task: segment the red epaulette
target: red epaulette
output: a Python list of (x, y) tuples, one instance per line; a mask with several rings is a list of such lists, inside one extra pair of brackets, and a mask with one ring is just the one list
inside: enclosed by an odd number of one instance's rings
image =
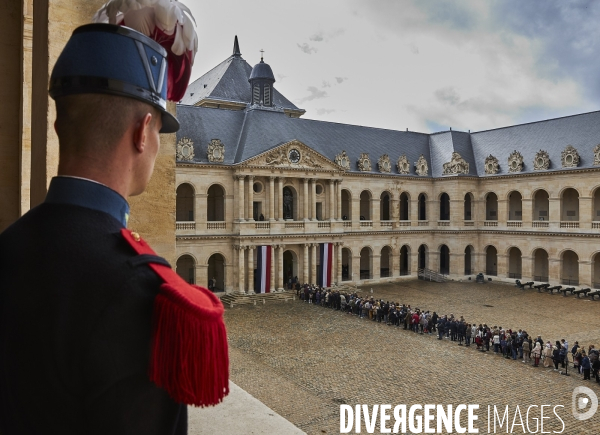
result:
[[(163, 389), (177, 402), (202, 407), (218, 404), (229, 392), (229, 369), (228, 348), (225, 324), (223, 319), (224, 309), (220, 300), (208, 289), (187, 283), (169, 267), (163, 264), (149, 263), (149, 265), (164, 281), (154, 303), (153, 319), (152, 348), (149, 370), (150, 380)], [(122, 228), (121, 233), (130, 246), (139, 254), (157, 255), (137, 233)]]

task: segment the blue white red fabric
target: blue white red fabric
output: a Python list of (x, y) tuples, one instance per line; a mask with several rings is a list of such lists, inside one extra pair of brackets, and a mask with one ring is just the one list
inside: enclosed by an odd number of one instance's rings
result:
[(322, 287), (330, 287), (331, 283), (333, 251), (333, 243), (323, 243), (319, 245), (320, 253), (320, 264), (321, 266), (317, 284)]
[(271, 264), (272, 254), (272, 246), (259, 246), (257, 250), (257, 275), (258, 273), (257, 286), (258, 286), (256, 290), (261, 293), (270, 293)]

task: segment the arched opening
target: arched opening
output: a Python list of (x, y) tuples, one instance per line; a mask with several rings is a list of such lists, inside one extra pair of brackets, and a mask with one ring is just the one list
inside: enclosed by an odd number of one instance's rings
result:
[(509, 251), (508, 256), (508, 278), (521, 279), (522, 277), (522, 254), (520, 250), (516, 247), (512, 247)]
[(592, 198), (593, 198), (592, 211), (592, 221), (600, 221), (600, 188), (599, 188), (594, 191)]
[(342, 215), (342, 220), (352, 220), (352, 216), (351, 197), (350, 191), (344, 189), (341, 191), (342, 209), (341, 211)]
[(517, 191), (509, 192), (508, 199), (508, 203), (509, 207), (508, 212), (508, 220), (521, 221), (522, 219), (522, 197), (521, 193)]
[(405, 276), (410, 275), (410, 249), (411, 248), (406, 245), (404, 245), (400, 250), (400, 274), (401, 276)]
[(450, 220), (450, 199), (448, 194), (446, 193), (442, 193), (440, 197), (440, 210), (439, 219), (442, 220)]
[(427, 209), (426, 205), (427, 203), (427, 199), (425, 194), (421, 193), (418, 197), (418, 219), (421, 220), (427, 220)]
[(225, 219), (224, 200), (225, 196), (224, 189), (219, 185), (214, 184), (208, 189), (207, 200), (207, 221), (224, 221)]
[(593, 288), (598, 289), (600, 289), (600, 253), (596, 253), (593, 258), (592, 271), (592, 282)]
[(569, 188), (562, 191), (561, 202), (561, 221), (579, 221), (579, 195), (577, 191), (573, 188)]
[(536, 249), (533, 256), (534, 260), (533, 265), (533, 275), (534, 281), (548, 282), (549, 278), (549, 266), (548, 253), (543, 249)]
[(180, 222), (183, 221), (194, 221), (194, 189), (190, 184), (184, 183), (177, 187), (176, 194), (176, 221)]
[(471, 193), (467, 193), (464, 198), (464, 215), (463, 219), (466, 220), (472, 220), (473, 218), (473, 209), (474, 199), (472, 194)]
[(486, 250), (486, 275), (497, 276), (497, 251), (495, 247), (490, 245)]
[(292, 284), (298, 276), (298, 263), (297, 256), (295, 252), (290, 250), (286, 250), (283, 254), (283, 265), (282, 276), (284, 285), (288, 290), (291, 289)]
[(370, 248), (364, 247), (360, 253), (360, 279), (363, 280), (372, 278), (372, 252)]
[(579, 261), (578, 256), (573, 250), (567, 250), (563, 252), (561, 260), (561, 283), (567, 285), (579, 285)]
[(408, 193), (407, 192), (403, 192), (400, 196), (399, 207), (399, 219), (405, 221), (411, 220), (410, 219), (410, 197)]
[(497, 215), (498, 206), (497, 201), (497, 196), (494, 192), (489, 192), (486, 197), (486, 221), (497, 221), (498, 218)]
[(211, 290), (214, 292), (220, 292), (224, 291), (225, 287), (225, 262), (224, 257), (220, 254), (212, 254), (208, 261), (208, 275), (209, 285), (211, 280), (213, 288)]
[(349, 248), (342, 248), (342, 281), (351, 281), (353, 276), (352, 275), (352, 254)]
[(392, 277), (392, 252), (391, 247), (387, 246), (382, 248), (380, 258), (380, 278), (388, 277)]
[(532, 217), (534, 221), (549, 221), (549, 194), (545, 190), (541, 189), (536, 191), (533, 197), (533, 215)]
[(419, 269), (423, 269), (428, 268), (428, 249), (426, 245), (420, 245), (418, 249), (418, 267)]
[(361, 192), (360, 197), (360, 220), (372, 220), (371, 213), (371, 196), (370, 192), (365, 190)]
[(383, 192), (380, 197), (380, 220), (383, 221), (390, 220), (390, 194), (387, 192)]
[(474, 273), (473, 268), (473, 259), (474, 251), (473, 246), (469, 245), (465, 248), (464, 255), (464, 274), (467, 275), (471, 275)]
[(288, 220), (297, 220), (297, 196), (296, 192), (294, 188), (290, 186), (285, 186), (283, 189), (282, 213), (283, 219)]
[(184, 255), (179, 257), (176, 263), (176, 273), (183, 279), (187, 282), (191, 284), (195, 284), (195, 262), (194, 258), (189, 255)]
[(440, 249), (439, 258), (439, 273), (446, 275), (449, 275), (450, 271), (450, 255), (449, 248), (445, 245), (441, 245)]

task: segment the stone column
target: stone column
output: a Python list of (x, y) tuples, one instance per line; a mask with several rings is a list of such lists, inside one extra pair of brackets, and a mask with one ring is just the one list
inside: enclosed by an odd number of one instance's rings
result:
[(238, 282), (237, 293), (245, 293), (245, 246), (238, 246), (236, 247), (238, 254)]
[(233, 267), (229, 264), (225, 264), (224, 267), (224, 289), (226, 293), (232, 293), (233, 291), (233, 280), (232, 280), (234, 272), (235, 267)]
[(310, 279), (312, 284), (316, 284), (317, 282), (317, 248), (318, 244), (314, 243), (312, 244), (311, 245), (311, 261), (310, 259), (311, 267), (311, 274)]
[(277, 288), (278, 291), (283, 291), (284, 289), (285, 284), (285, 280), (283, 268), (283, 256), (285, 245), (278, 245), (278, 249), (277, 260), (278, 264), (277, 281), (278, 281)]
[(592, 197), (584, 196), (579, 196), (579, 218), (580, 228), (584, 228), (589, 229), (592, 227), (591, 222), (593, 219), (593, 204)]
[(253, 210), (253, 192), (254, 176), (250, 175), (249, 177), (248, 175), (248, 186), (247, 207), (247, 220), (252, 221), (254, 221)]
[(417, 226), (418, 216), (418, 207), (419, 209), (418, 194), (415, 199), (411, 195), (411, 197), (409, 201), (410, 202), (409, 215), (409, 219), (411, 222), (412, 226)]
[(270, 278), (270, 291), (273, 292), (276, 290), (275, 284), (276, 274), (276, 263), (275, 250), (275, 246), (273, 245), (268, 247), (268, 249), (271, 249), (271, 257)]
[(278, 186), (277, 187), (277, 208), (276, 215), (278, 220), (282, 221), (284, 220), (283, 213), (283, 186), (285, 181), (285, 177), (277, 177)]
[(334, 219), (335, 221), (335, 180), (331, 179), (329, 181), (329, 220), (333, 221)]
[(464, 218), (464, 198), (458, 199), (450, 200), (450, 226), (462, 226)]
[(309, 199), (309, 195), (308, 184), (309, 180), (305, 177), (303, 180), (303, 204), (302, 217), (304, 220), (308, 220), (310, 215), (309, 204), (310, 204)]
[(248, 294), (254, 294), (254, 252), (255, 246), (248, 246), (247, 249), (248, 285)]
[(509, 256), (507, 255), (502, 254), (498, 253), (497, 256), (497, 277), (500, 278), (509, 278)]
[(269, 212), (268, 217), (271, 222), (275, 219), (275, 198), (274, 183), (275, 177), (270, 175), (269, 180)]
[(335, 244), (336, 248), (336, 279), (337, 285), (340, 285), (342, 281), (342, 253), (343, 245), (340, 241)]
[(521, 259), (522, 264), (521, 267), (522, 272), (521, 272), (523, 280), (527, 279), (528, 280), (533, 280), (533, 264), (534, 258), (532, 257), (528, 257), (522, 256)]
[(579, 286), (593, 287), (592, 279), (593, 275), (593, 271), (594, 263), (588, 260), (579, 260), (579, 265), (578, 269), (579, 277)]
[(450, 275), (457, 276), (464, 276), (465, 260), (465, 252), (461, 253), (450, 253), (449, 257), (450, 265), (449, 269)]
[(508, 201), (505, 199), (498, 199), (497, 202), (498, 209), (497, 212), (497, 216), (498, 226), (506, 226), (506, 224), (508, 217)]
[(342, 180), (336, 180), (336, 204), (337, 214), (336, 216), (337, 220), (341, 221), (342, 219), (342, 203), (341, 190), (341, 186)]
[(358, 251), (358, 255), (354, 255), (352, 258), (352, 280), (355, 284), (356, 283), (360, 282), (361, 278), (360, 277), (360, 251)]
[(379, 254), (372, 254), (371, 262), (372, 266), (372, 268), (371, 273), (372, 279), (377, 280), (381, 278), (380, 273), (381, 275), (381, 255)]
[(199, 286), (206, 288), (208, 288), (208, 265), (195, 264), (195, 276), (194, 283)]
[(560, 197), (549, 197), (549, 213), (548, 220), (550, 221), (549, 228), (559, 228), (560, 226), (561, 217), (560, 212), (561, 212), (560, 207)]
[(410, 264), (410, 275), (412, 276), (416, 276), (418, 272), (418, 247), (415, 249), (411, 248), (410, 253), (409, 266)]
[(304, 244), (303, 255), (303, 280), (302, 284), (309, 283), (309, 269), (310, 271), (309, 254), (310, 244)]
[(238, 196), (237, 200), (238, 208), (238, 220), (241, 222), (245, 221), (244, 220), (244, 216), (245, 212), (244, 208), (245, 204), (244, 196), (244, 179), (245, 177), (241, 175), (236, 175), (236, 177), (238, 181)]
[(525, 199), (524, 197), (522, 200), (522, 224), (524, 228), (529, 228), (532, 226), (533, 208), (533, 203), (531, 198)]
[(548, 258), (548, 265), (549, 269), (548, 274), (548, 281), (552, 283), (561, 283), (561, 260), (558, 258)]
[(317, 179), (310, 179), (310, 219), (313, 221), (317, 220), (316, 219), (316, 184)]

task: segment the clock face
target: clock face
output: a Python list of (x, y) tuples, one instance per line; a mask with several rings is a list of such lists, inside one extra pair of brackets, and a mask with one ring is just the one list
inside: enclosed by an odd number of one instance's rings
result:
[(296, 149), (291, 149), (289, 152), (288, 157), (290, 162), (296, 164), (300, 161), (301, 156), (299, 151)]

